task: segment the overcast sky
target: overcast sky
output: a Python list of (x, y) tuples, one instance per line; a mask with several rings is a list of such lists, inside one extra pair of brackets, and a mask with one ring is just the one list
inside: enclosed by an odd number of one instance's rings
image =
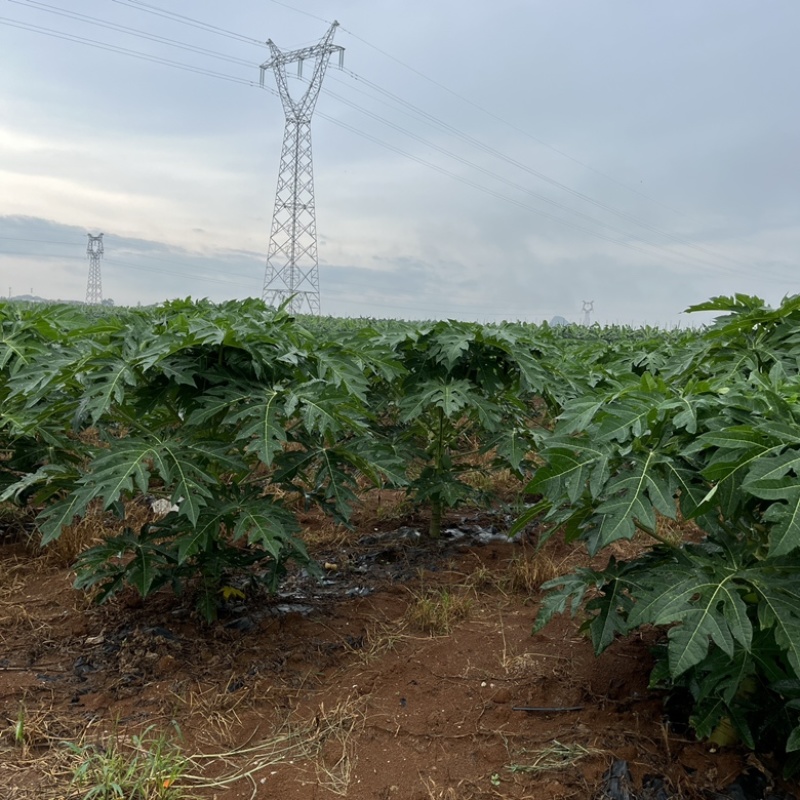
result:
[[(258, 88), (259, 64), (269, 58), (268, 37), (284, 50), (314, 44), (338, 18), (334, 42), (345, 47), (344, 71), (331, 62), (312, 123), (322, 310), (326, 314), (375, 317), (548, 320), (557, 314), (579, 322), (584, 301), (593, 301), (592, 322), (692, 324), (682, 310), (713, 295), (747, 292), (775, 302), (798, 291), (800, 240), (800, 4), (795, 0), (606, 0), (285, 0), (45, 0), (0, 0), (0, 286), (5, 293), (83, 300), (87, 281), (86, 234), (104, 232), (103, 294), (118, 304), (149, 303), (175, 297), (235, 298), (261, 295), (285, 116), (278, 96)], [(216, 77), (142, 59), (143, 55), (226, 76)], [(187, 50), (142, 36), (164, 37)], [(135, 29), (139, 35), (89, 22)]]

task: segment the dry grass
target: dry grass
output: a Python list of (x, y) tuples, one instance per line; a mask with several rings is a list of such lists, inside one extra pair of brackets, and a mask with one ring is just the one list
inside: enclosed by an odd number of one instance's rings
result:
[(377, 504), (370, 510), (376, 522), (399, 522), (408, 518), (414, 513), (415, 507), (411, 499), (403, 492), (398, 491), (376, 490)]
[(607, 751), (594, 748), (588, 748), (578, 743), (566, 744), (553, 740), (550, 744), (537, 750), (530, 750), (524, 749), (517, 751), (514, 755), (515, 760), (504, 768), (511, 773), (528, 773), (536, 774), (551, 771), (563, 770), (574, 766), (582, 759), (593, 756), (608, 756)]
[(540, 550), (533, 552), (525, 552), (511, 559), (506, 575), (506, 585), (509, 592), (531, 595), (538, 591), (542, 584), (559, 576), (562, 572), (562, 565), (545, 551)]
[(542, 584), (564, 573), (567, 564), (558, 560), (544, 550), (535, 550), (526, 547), (522, 552), (512, 558), (505, 567), (492, 569), (478, 559), (476, 567), (466, 576), (462, 586), (477, 591), (498, 591), (505, 595), (514, 594), (533, 595), (538, 592)]
[(49, 748), (65, 740), (82, 736), (87, 726), (87, 722), (82, 722), (72, 717), (56, 713), (50, 708), (32, 708), (24, 698), (20, 702), (13, 716), (6, 716), (0, 735), (0, 742), (17, 749), (23, 758), (33, 751)]
[(476, 567), (467, 575), (463, 585), (478, 592), (485, 591), (499, 591), (505, 593), (505, 573), (491, 569), (478, 559)]
[(7, 542), (28, 542), (32, 531), (35, 526), (34, 522), (36, 514), (35, 510), (26, 506), (18, 506), (11, 503), (0, 504), (0, 541)]
[(403, 621), (413, 627), (430, 635), (447, 635), (452, 632), (454, 625), (468, 617), (474, 603), (474, 599), (471, 594), (463, 590), (455, 590), (450, 587), (436, 590), (428, 590), (420, 594), (413, 594), (414, 599), (405, 612)]
[(121, 520), (112, 514), (103, 511), (99, 502), (91, 504), (84, 516), (72, 524), (63, 527), (61, 536), (39, 551), (45, 565), (55, 567), (71, 567), (81, 553), (111, 536), (120, 535), (126, 526), (137, 531), (145, 524), (154, 520), (154, 514), (148, 503), (141, 498), (125, 503), (125, 519)]
[(348, 545), (352, 536), (352, 532), (342, 525), (320, 514), (319, 518), (312, 519), (308, 517), (301, 517), (301, 523), (304, 529), (302, 535), (303, 540), (310, 549), (340, 549)]
[(254, 691), (247, 683), (237, 688), (236, 679), (232, 676), (222, 690), (215, 685), (203, 687), (198, 684), (190, 688), (171, 693), (172, 716), (187, 717), (193, 721), (192, 728), (198, 731), (198, 739), (208, 743), (217, 743), (221, 741), (231, 741), (236, 729), (241, 729), (242, 722), (237, 712), (243, 708), (252, 708)]
[(427, 800), (461, 800), (458, 791), (453, 787), (439, 787), (434, 780), (428, 777), (421, 778), (427, 796)]
[[(265, 769), (287, 763), (296, 766), (305, 762), (314, 769), (317, 784), (337, 795), (345, 796), (349, 788), (355, 761), (355, 736), (364, 728), (366, 697), (349, 697), (329, 708), (322, 703), (312, 717), (297, 721), (289, 718), (273, 734), (257, 744), (239, 748), (228, 752), (196, 755), (189, 758), (194, 772), (183, 776), (183, 780), (192, 784), (194, 788), (221, 789), (247, 780), (253, 788), (253, 797), (257, 791), (256, 776)], [(203, 774), (207, 766), (213, 765), (218, 776), (210, 780)], [(228, 764), (228, 770), (219, 775), (219, 763)]]
[[(676, 520), (669, 519), (669, 518), (659, 514), (657, 516), (657, 533), (671, 544), (678, 545), (687, 541), (697, 541), (705, 535), (703, 531), (699, 528), (693, 520), (684, 520), (680, 518)], [(647, 537), (651, 544), (653, 539)]]
[(411, 638), (407, 630), (407, 621), (402, 619), (396, 622), (386, 623), (375, 623), (368, 627), (361, 647), (352, 649), (353, 654), (365, 665), (369, 664), (387, 653), (392, 651), (402, 642)]
[(12, 561), (0, 561), (0, 642), (5, 639), (3, 633), (17, 630), (22, 627), (33, 630), (37, 627), (37, 623), (31, 616), (22, 596), (24, 585), (24, 580), (20, 574), (23, 569), (29, 568), (29, 564), (23, 561), (14, 560)]
[(40, 752), (31, 750), (15, 759), (4, 758), (2, 765), (2, 789), (8, 793), (7, 797), (16, 800), (62, 800), (71, 797), (70, 784), (72, 773), (71, 769), (74, 759), (63, 747), (51, 747)]
[(461, 478), (465, 483), (477, 491), (492, 498), (495, 503), (516, 503), (523, 494), (527, 481), (521, 480), (512, 470), (505, 468), (498, 468), (492, 465), (492, 454), (487, 454), (480, 459), (482, 464), (474, 469), (464, 473)]

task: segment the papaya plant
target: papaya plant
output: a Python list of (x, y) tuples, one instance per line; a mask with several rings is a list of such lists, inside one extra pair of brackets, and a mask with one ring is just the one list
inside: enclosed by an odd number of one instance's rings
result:
[[(775, 311), (756, 298), (741, 295), (713, 300), (689, 310), (728, 312), (658, 369), (621, 375), (617, 387), (568, 401), (554, 431), (539, 435), (539, 454), (543, 462), (527, 489), (543, 497), (516, 525), (541, 514), (570, 541), (582, 542), (592, 555), (641, 531), (653, 544), (640, 556), (623, 562), (611, 558), (603, 569), (583, 569), (548, 582), (536, 625), (537, 631), (557, 613), (582, 608), (596, 652), (602, 652), (615, 639), (645, 625), (663, 626), (667, 636), (652, 676), (653, 685), (688, 689), (694, 699), (693, 726), (700, 737), (719, 737), (722, 729), (732, 727), (745, 745), (785, 751), (787, 772), (800, 767), (800, 491), (800, 298), (789, 298)], [(693, 520), (703, 534), (699, 541), (680, 542), (664, 534), (660, 518)]]
[[(44, 357), (30, 359), (8, 374), (0, 425), (5, 437), (26, 437), (55, 450), (28, 469), (14, 470), (17, 480), (3, 491), (2, 500), (31, 494), (33, 503), (44, 506), (38, 518), (44, 546), (61, 535), (63, 528), (95, 507), (124, 521), (126, 501), (149, 495), (162, 495), (177, 507), (163, 520), (117, 536), (84, 553), (77, 564), (79, 587), (98, 586), (101, 601), (129, 583), (145, 596), (166, 584), (181, 592), (191, 578), (198, 578), (200, 609), (207, 618), (215, 616), (216, 593), (227, 574), (249, 566), (273, 588), (288, 559), (309, 562), (296, 519), (274, 488), (286, 489), (346, 521), (360, 475), (378, 484), (384, 473), (400, 473), (391, 447), (371, 446), (366, 391), (374, 364), (333, 340), (317, 341), (283, 310), (271, 311), (258, 300), (221, 305), (176, 301), (155, 309), (111, 312), (66, 331)], [(383, 371), (391, 371), (391, 359), (375, 358)]]
[(493, 466), (506, 466), (521, 475), (532, 444), (531, 421), (536, 414), (529, 400), (545, 382), (547, 375), (521, 330), (510, 326), (483, 326), (473, 323), (449, 321), (419, 326), (398, 327), (384, 334), (383, 341), (390, 346), (405, 369), (402, 378), (386, 388), (386, 392), (378, 402), (378, 419), (386, 439), (405, 455), (409, 468), (406, 490), (416, 503), (430, 507), (429, 536), (440, 537), (443, 513), (477, 494), (475, 488), (465, 480), (466, 474), (476, 471), (477, 456), (494, 453)]

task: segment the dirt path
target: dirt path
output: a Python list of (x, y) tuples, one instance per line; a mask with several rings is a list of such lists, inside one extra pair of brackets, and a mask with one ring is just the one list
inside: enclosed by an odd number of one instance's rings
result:
[(288, 581), (280, 597), (233, 600), (225, 615), (211, 627), (199, 624), (188, 603), (165, 595), (142, 607), (130, 593), (99, 609), (70, 588), (70, 573), (29, 555), (19, 541), (0, 545), (0, 697), (2, 721), (0, 797), (15, 800), (75, 797), (63, 779), (69, 762), (63, 739), (105, 746), (108, 736), (181, 729), (181, 752), (194, 757), (183, 783), (199, 797), (229, 800), (249, 798), (419, 800), (592, 798), (615, 757), (628, 760), (637, 792), (650, 774), (664, 777), (665, 789), (648, 797), (696, 797), (729, 784), (747, 765), (742, 751), (716, 752), (666, 723), (661, 698), (647, 690), (650, 636), (616, 643), (598, 660), (572, 620), (561, 619), (532, 637), (538, 582), (567, 567), (577, 556), (554, 545), (536, 556), (529, 541), (513, 544), (490, 538), (487, 520), (461, 520), (460, 531), (441, 543), (424, 542), (409, 527), (390, 531), (363, 530), (318, 540), (313, 551), (327, 570), (321, 586), (299, 574)]

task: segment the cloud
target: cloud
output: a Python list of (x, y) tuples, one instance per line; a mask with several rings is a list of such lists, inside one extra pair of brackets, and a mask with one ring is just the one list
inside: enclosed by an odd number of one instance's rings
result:
[[(513, 0), (464, 11), (454, 0), (397, 6), (354, 0), (346, 5), (335, 41), (347, 48), (344, 73), (329, 69), (312, 126), (322, 306), (326, 312), (348, 315), (475, 318), (580, 319), (582, 300), (594, 300), (596, 320), (675, 323), (684, 307), (712, 295), (744, 291), (775, 301), (794, 288), (800, 229), (798, 206), (800, 115), (792, 99), (800, 61), (795, 39), (800, 6), (778, 1), (768, 14), (742, 0), (581, 6)], [(5, 74), (0, 159), (0, 281), (81, 299), (86, 287), (85, 233), (105, 231), (104, 292), (119, 302), (136, 303), (189, 295), (223, 299), (260, 294), (285, 120), (280, 100), (269, 92), (38, 34), (1, 28)], [(7, 12), (21, 20), (255, 82), (267, 52), (260, 40), (271, 37), (286, 49), (318, 40), (328, 24), (279, 5), (242, 0), (227, 6), (199, 0), (187, 14), (246, 37), (232, 39), (128, 6), (76, 0), (70, 9), (245, 60), (236, 64), (16, 5)], [(309, 0), (303, 10), (327, 19), (331, 8), (321, 0)]]

